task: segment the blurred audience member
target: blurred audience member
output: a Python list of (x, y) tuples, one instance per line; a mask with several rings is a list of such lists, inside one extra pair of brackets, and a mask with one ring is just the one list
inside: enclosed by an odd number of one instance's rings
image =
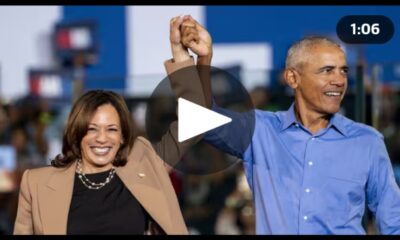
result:
[(236, 189), (226, 198), (224, 207), (219, 213), (216, 221), (215, 228), (215, 234), (222, 235), (255, 235), (255, 221), (254, 210), (251, 191), (247, 183), (245, 175), (242, 168), (238, 173), (238, 183)]

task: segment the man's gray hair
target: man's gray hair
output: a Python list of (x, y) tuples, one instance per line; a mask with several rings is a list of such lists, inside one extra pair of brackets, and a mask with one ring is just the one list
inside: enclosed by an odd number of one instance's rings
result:
[(302, 39), (295, 43), (289, 48), (286, 59), (286, 68), (295, 68), (300, 67), (299, 65), (304, 58), (307, 51), (311, 49), (311, 48), (321, 44), (334, 46), (340, 48), (341, 50), (341, 46), (333, 40), (326, 37), (320, 36), (309, 36)]

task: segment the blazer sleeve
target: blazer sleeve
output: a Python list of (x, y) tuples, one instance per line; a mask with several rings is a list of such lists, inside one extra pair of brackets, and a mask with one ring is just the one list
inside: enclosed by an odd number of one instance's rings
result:
[[(192, 58), (191, 59), (177, 63), (172, 60), (167, 60), (164, 64), (170, 81), (171, 87), (175, 94), (176, 99), (182, 98), (195, 103), (201, 106), (206, 107), (202, 84), (200, 80), (199, 74)], [(189, 147), (201, 140), (204, 135), (203, 134), (192, 138), (182, 142), (178, 142), (178, 128), (177, 121), (173, 121), (170, 125), (168, 130), (162, 137), (160, 141), (153, 144), (153, 146), (159, 156), (167, 163), (166, 167), (168, 171), (177, 164)]]
[(17, 213), (15, 222), (14, 227), (14, 234), (18, 235), (27, 234), (33, 234), (32, 212), (31, 209), (31, 195), (28, 183), (28, 180), (29, 170), (25, 170), (23, 174), (20, 187), (19, 198)]

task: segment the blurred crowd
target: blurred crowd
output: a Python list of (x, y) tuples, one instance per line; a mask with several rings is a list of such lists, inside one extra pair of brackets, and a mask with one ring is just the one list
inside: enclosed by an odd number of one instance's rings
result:
[[(191, 234), (255, 234), (255, 218), (252, 197), (240, 160), (219, 151), (207, 144), (200, 142), (187, 153), (182, 161), (183, 165), (171, 172), (170, 177), (176, 191), (185, 220)], [(9, 156), (15, 159), (15, 165), (3, 163), (14, 159), (1, 159), (0, 164), (0, 234), (12, 234), (18, 199), (18, 187), (24, 170), (49, 165), (51, 161), (61, 150), (63, 128), (70, 110), (70, 105), (67, 101), (56, 104), (48, 100), (32, 96), (28, 96), (11, 103), (0, 102), (0, 156)], [(393, 165), (398, 183), (400, 184), (400, 100), (399, 92), (389, 87), (383, 87), (381, 94), (381, 108), (378, 128), (384, 136)], [(291, 102), (291, 94), (283, 84), (279, 84), (271, 90), (261, 86), (255, 88), (249, 93), (255, 108), (275, 111), (287, 109)], [(132, 118), (140, 135), (146, 135), (144, 127), (145, 113), (145, 105), (141, 103), (131, 106)], [(14, 154), (2, 154), (1, 151), (10, 151)], [(368, 232), (373, 234), (375, 229), (369, 227)]]
[(400, 95), (399, 91), (389, 86), (384, 86), (381, 91), (380, 114), (378, 124), (378, 130), (383, 134), (385, 138), (385, 142), (391, 159), (393, 164), (394, 171), (397, 183), (400, 184)]
[(28, 96), (11, 103), (7, 103), (1, 102), (0, 115), (0, 141), (1, 151), (5, 151), (12, 152), (12, 154), (1, 154), (2, 157), (0, 166), (10, 166), (8, 167), (2, 167), (0, 181), (0, 233), (5, 234), (11, 233), (15, 218), (18, 196), (18, 188), (24, 169), (34, 168), (47, 165), (49, 162), (49, 156), (51, 144), (52, 130), (50, 126), (55, 124), (55, 118), (57, 114), (50, 107), (49, 102), (39, 98)]

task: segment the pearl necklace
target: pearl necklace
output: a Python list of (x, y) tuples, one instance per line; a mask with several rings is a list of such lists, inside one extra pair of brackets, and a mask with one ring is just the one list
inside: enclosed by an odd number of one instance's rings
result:
[(115, 174), (115, 168), (113, 165), (110, 172), (108, 176), (104, 182), (96, 183), (89, 180), (86, 176), (82, 169), (82, 164), (80, 158), (77, 162), (77, 170), (78, 178), (80, 179), (84, 186), (88, 188), (88, 189), (97, 190), (103, 187), (109, 183), (113, 178)]

